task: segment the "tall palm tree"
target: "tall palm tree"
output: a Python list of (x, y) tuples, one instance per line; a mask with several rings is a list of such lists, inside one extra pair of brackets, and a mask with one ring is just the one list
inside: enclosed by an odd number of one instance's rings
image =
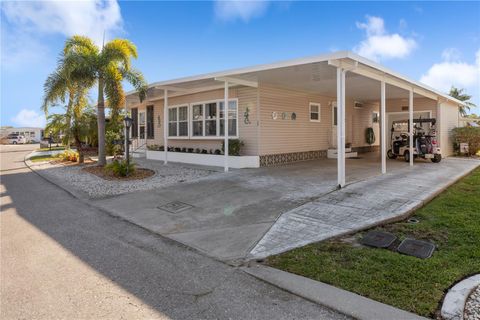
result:
[(452, 86), (450, 90), (449, 95), (465, 103), (465, 105), (460, 105), (459, 108), (459, 113), (464, 117), (466, 116), (468, 111), (470, 111), (471, 108), (475, 108), (476, 106), (475, 104), (470, 101), (472, 97), (472, 96), (465, 93), (464, 94), (464, 89), (459, 89), (453, 86)]
[(141, 72), (131, 67), (131, 59), (138, 57), (137, 50), (134, 44), (127, 40), (123, 39), (115, 39), (105, 44), (100, 49), (89, 37), (79, 36), (74, 36), (66, 41), (65, 50), (65, 59), (72, 62), (68, 64), (77, 66), (74, 72), (79, 78), (85, 78), (95, 81), (98, 85), (97, 115), (98, 125), (98, 165), (106, 165), (105, 138), (105, 94), (110, 108), (115, 109), (121, 107), (125, 102), (125, 93), (123, 89), (122, 82), (125, 80), (132, 84), (134, 88), (138, 91), (141, 102), (146, 96), (147, 85)]

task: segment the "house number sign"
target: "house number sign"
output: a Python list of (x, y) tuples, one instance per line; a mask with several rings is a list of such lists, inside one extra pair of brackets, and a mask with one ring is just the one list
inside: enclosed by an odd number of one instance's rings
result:
[[(281, 119), (284, 120), (296, 120), (297, 116), (295, 112), (282, 112), (281, 115)], [(275, 112), (272, 112), (271, 116), (273, 120), (277, 120), (278, 118), (278, 113), (274, 111)]]

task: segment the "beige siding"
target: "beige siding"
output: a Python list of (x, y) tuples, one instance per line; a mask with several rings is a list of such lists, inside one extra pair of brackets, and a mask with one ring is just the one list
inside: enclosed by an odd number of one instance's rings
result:
[[(436, 119), (437, 111), (437, 101), (426, 98), (415, 98), (414, 101), (414, 111), (432, 111), (432, 117)], [(387, 99), (386, 104), (386, 109), (387, 113), (390, 112), (408, 112), (408, 103), (408, 99)], [(405, 111), (403, 108), (407, 108)]]
[(442, 152), (442, 156), (448, 156), (453, 155), (454, 151), (453, 148), (452, 129), (453, 129), (459, 126), (459, 117), (458, 106), (449, 102), (440, 104), (440, 134), (441, 136), (440, 141), (440, 145)]
[[(257, 129), (258, 125), (257, 116), (257, 88), (238, 87), (229, 89), (229, 98), (238, 98), (238, 127), (239, 139), (244, 142), (244, 147), (241, 154), (248, 155), (256, 155), (258, 151), (258, 146)], [(148, 145), (164, 145), (164, 134), (163, 120), (164, 101), (161, 99), (154, 102), (145, 102), (130, 107), (138, 107), (139, 112), (144, 111), (147, 105), (154, 105), (154, 138), (147, 141)], [(215, 100), (219, 100), (224, 98), (224, 89), (216, 90), (168, 98), (170, 106)], [(168, 145), (175, 147), (197, 148), (210, 150), (221, 149), (223, 139), (220, 137), (217, 139), (170, 139)], [(244, 122), (244, 116), (248, 106), (249, 112), (250, 125)]]
[[(320, 150), (325, 150), (332, 146), (333, 131), (332, 102), (336, 102), (336, 97), (329, 97), (298, 91), (290, 90), (263, 85), (259, 87), (261, 124), (260, 131), (260, 155)], [(354, 109), (354, 99), (346, 99), (346, 142), (351, 143), (353, 147), (367, 146), (365, 139), (365, 131), (367, 127), (373, 126), (376, 134), (376, 141), (374, 145), (379, 145), (379, 131), (378, 124), (372, 124), (372, 114), (374, 110), (378, 111), (378, 106), (374, 104), (366, 105), (361, 109)], [(321, 103), (321, 122), (310, 122), (309, 113), (309, 102)], [(283, 120), (281, 114), (285, 112), (289, 115), (294, 111), (297, 117), (295, 121), (289, 119)], [(277, 120), (272, 119), (272, 112), (277, 112)]]

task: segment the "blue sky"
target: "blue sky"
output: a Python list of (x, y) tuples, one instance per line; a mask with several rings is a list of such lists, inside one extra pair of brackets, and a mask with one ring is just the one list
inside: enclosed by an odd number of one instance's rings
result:
[[(351, 50), (383, 64), (413, 79), (422, 81), (442, 91), (447, 91), (452, 84), (465, 89), (473, 96), (475, 104), (480, 105), (480, 2), (302, 2), (298, 1), (280, 2), (257, 1), (197, 2), (157, 2), (153, 1), (107, 2), (98, 0), (75, 2), (1, 2), (1, 125), (44, 125), (44, 117), (40, 109), (43, 92), (43, 82), (55, 66), (58, 55), (66, 38), (74, 34), (85, 34), (100, 43), (104, 29), (107, 38), (124, 37), (133, 41), (138, 47), (139, 59), (133, 64), (142, 71), (149, 82), (208, 72), (324, 53), (339, 50)], [(480, 107), (473, 111), (480, 115)]]

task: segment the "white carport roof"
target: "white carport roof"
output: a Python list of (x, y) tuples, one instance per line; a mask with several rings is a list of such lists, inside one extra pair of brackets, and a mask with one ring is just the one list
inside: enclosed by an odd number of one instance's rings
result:
[[(231, 84), (254, 86), (264, 83), (282, 87), (307, 91), (333, 97), (336, 96), (336, 66), (348, 67), (352, 71), (347, 74), (347, 95), (354, 97), (359, 100), (377, 100), (379, 96), (379, 81), (384, 80), (388, 85), (388, 98), (404, 98), (408, 96), (408, 90), (413, 90), (415, 97), (426, 97), (436, 100), (442, 98), (460, 104), (464, 103), (421, 83), (410, 79), (379, 64), (348, 51), (339, 51), (339, 52), (248, 67), (157, 82), (150, 84), (146, 99), (152, 101), (163, 98), (164, 89), (169, 89), (169, 96), (180, 95), (197, 92), (223, 88), (223, 81), (228, 79)], [(129, 91), (127, 95), (127, 103), (139, 103), (135, 91)], [(359, 82), (349, 80), (361, 78)]]

